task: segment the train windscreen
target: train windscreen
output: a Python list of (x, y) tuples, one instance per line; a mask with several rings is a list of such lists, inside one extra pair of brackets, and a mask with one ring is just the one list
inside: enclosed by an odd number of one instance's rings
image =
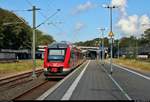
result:
[(48, 61), (62, 61), (60, 62), (64, 61), (65, 55), (65, 49), (49, 49), (48, 54)]

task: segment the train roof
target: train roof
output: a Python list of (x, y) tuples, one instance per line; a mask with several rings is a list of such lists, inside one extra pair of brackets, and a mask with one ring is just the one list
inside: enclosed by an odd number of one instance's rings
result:
[(72, 46), (72, 44), (68, 42), (62, 41), (60, 42), (55, 42), (49, 45), (48, 44), (48, 48), (66, 48), (70, 46)]

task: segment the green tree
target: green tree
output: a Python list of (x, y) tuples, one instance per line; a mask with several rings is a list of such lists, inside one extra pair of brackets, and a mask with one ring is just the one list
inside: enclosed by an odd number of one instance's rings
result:
[(150, 28), (145, 31), (144, 32), (143, 39), (145, 40), (145, 44), (146, 42), (149, 46), (150, 44)]
[(46, 45), (50, 44), (54, 41), (52, 36), (48, 35), (42, 35), (39, 39), (38, 45)]
[[(99, 46), (101, 41), (102, 41), (102, 38), (96, 38), (92, 40), (88, 40), (84, 42), (81, 41), (79, 42), (74, 43), (79, 46)], [(107, 47), (109, 46), (109, 41), (107, 37), (105, 37), (104, 40), (104, 46)]]
[[(16, 24), (12, 23), (14, 24), (5, 25), (6, 23), (11, 22), (21, 22), (21, 20), (17, 17), (16, 16), (16, 15), (11, 12), (0, 8), (0, 48), (5, 49), (31, 49), (32, 45), (32, 28), (28, 25), (27, 25), (24, 23), (18, 24)], [(45, 35), (43, 35), (43, 32), (39, 30), (36, 30), (36, 46), (40, 44), (46, 44), (50, 43), (54, 41), (53, 37), (47, 34)]]

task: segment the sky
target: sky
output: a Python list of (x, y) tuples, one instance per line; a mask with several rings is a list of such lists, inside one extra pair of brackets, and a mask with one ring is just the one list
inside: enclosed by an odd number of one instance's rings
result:
[[(117, 8), (113, 9), (113, 31), (115, 39), (121, 38), (121, 37), (133, 35), (133, 36), (140, 37), (144, 30), (150, 27), (150, 12), (149, 14), (150, 9), (149, 4), (150, 4), (150, 0), (0, 0), (0, 7), (14, 12), (14, 13), (23, 18), (27, 21), (30, 26), (32, 26), (32, 12), (30, 11), (22, 11), (25, 10), (32, 9), (33, 4), (34, 5), (41, 10), (36, 10), (36, 25), (38, 25), (45, 21), (48, 17), (52, 16), (51, 18), (42, 25), (37, 28), (45, 33), (46, 34), (52, 35), (56, 41), (64, 41), (75, 42), (82, 41), (91, 40), (95, 38), (102, 37), (102, 33), (101, 32), (98, 28), (105, 28), (104, 35), (106, 37), (108, 37), (109, 30), (110, 26), (110, 22), (109, 9), (103, 7), (102, 5), (105, 5), (110, 4), (118, 6), (120, 8)], [(56, 9), (60, 9), (59, 13)], [(54, 16), (51, 15), (55, 14)]]

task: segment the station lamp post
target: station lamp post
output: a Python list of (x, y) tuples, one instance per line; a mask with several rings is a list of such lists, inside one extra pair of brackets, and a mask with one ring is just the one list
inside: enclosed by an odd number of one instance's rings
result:
[(114, 8), (118, 8), (118, 6), (113, 5), (109, 4), (111, 5), (103, 5), (104, 8), (108, 8), (110, 11), (110, 30), (109, 34), (111, 42), (111, 54), (110, 65), (111, 69), (110, 74), (114, 73), (113, 72), (112, 63), (113, 49), (113, 37), (114, 35), (112, 29), (112, 11)]

